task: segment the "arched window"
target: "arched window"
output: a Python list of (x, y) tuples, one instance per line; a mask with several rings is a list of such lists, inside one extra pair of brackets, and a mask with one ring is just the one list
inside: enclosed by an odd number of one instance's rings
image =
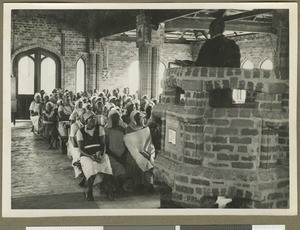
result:
[(42, 89), (48, 94), (50, 94), (55, 87), (56, 81), (55, 83), (56, 76), (56, 72), (55, 61), (52, 59), (48, 57), (44, 59), (43, 58), (41, 65), (41, 89)]
[(159, 76), (158, 87), (158, 91), (157, 98), (163, 91), (163, 89), (161, 85), (161, 82), (163, 78), (164, 72), (166, 68), (165, 64), (162, 62), (160, 62), (159, 65)]
[(254, 68), (254, 64), (249, 60), (245, 60), (247, 61), (244, 61), (241, 68), (246, 69), (253, 69)]
[(260, 68), (263, 69), (268, 70), (272, 70), (273, 68), (273, 64), (271, 60), (267, 59), (266, 59), (261, 63)]
[(77, 61), (76, 74), (76, 87), (75, 91), (78, 92), (85, 91), (85, 64), (82, 58), (81, 58)]
[(33, 59), (29, 56), (25, 56), (20, 59), (18, 63), (18, 94), (27, 95), (33, 95), (34, 93), (34, 78), (35, 80), (34, 71), (34, 63)]
[(132, 94), (136, 94), (136, 93), (139, 89), (139, 61), (137, 60), (130, 65), (128, 72), (129, 79), (128, 84), (129, 90), (131, 95)]

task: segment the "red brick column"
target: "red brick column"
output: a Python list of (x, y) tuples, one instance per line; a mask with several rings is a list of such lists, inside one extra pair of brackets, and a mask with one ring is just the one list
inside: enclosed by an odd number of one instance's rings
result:
[(140, 80), (139, 93), (139, 97), (146, 95), (151, 98), (156, 97), (158, 85), (159, 63), (160, 55), (159, 48), (163, 41), (163, 31), (161, 27), (156, 30), (152, 30), (151, 17), (147, 16), (143, 11), (136, 17), (137, 31), (137, 46), (139, 49), (139, 70)]

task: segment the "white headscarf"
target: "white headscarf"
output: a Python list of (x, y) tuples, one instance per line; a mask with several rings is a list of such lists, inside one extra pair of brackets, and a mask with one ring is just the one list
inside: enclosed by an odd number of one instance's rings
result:
[(37, 92), (37, 93), (34, 94), (34, 98), (35, 102), (38, 96), (39, 96), (41, 100), (41, 94)]
[(137, 125), (136, 120), (135, 122), (134, 116), (138, 113), (139, 113), (141, 112), (137, 110), (133, 110), (130, 115), (131, 122), (135, 125)]

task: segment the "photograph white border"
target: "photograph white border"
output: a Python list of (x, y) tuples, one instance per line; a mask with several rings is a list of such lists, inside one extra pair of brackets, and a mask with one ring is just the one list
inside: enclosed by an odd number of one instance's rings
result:
[[(258, 2), (253, 3), (156, 3), (75, 3), (4, 3), (3, 26), (3, 119), (2, 123), (3, 131), (3, 142), (2, 153), (3, 165), (2, 192), (2, 213), (3, 217), (49, 217), (72, 216), (170, 216), (177, 216), (218, 215), (257, 215), (261, 216), (278, 215), (297, 215), (297, 134), (297, 56), (298, 26), (297, 3), (284, 2), (280, 3), (272, 3), (268, 2), (264, 3)], [(87, 210), (69, 209), (65, 210), (57, 209), (53, 210), (41, 209), (36, 210), (32, 209), (25, 209), (19, 210), (11, 209), (11, 146), (4, 143), (11, 143), (11, 119), (10, 115), (11, 101), (10, 89), (11, 63), (11, 10), (16, 9), (117, 9), (255, 9), (289, 9), (289, 22), (290, 62), (289, 67), (290, 71), (289, 88), (290, 86), (289, 113), (290, 164), (290, 209), (155, 209), (155, 213), (152, 209), (130, 209), (130, 213), (127, 209), (97, 209)]]

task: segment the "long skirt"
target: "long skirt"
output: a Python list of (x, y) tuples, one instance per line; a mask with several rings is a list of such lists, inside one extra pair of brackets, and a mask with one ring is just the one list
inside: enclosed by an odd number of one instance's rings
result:
[(67, 146), (67, 152), (68, 156), (72, 159), (72, 166), (74, 170), (75, 176), (76, 179), (81, 173), (82, 172), (81, 169), (80, 169), (75, 165), (74, 167), (74, 163), (80, 160), (80, 155), (81, 155), (80, 151), (78, 147), (74, 147), (74, 146), (71, 141), (68, 141)]
[[(80, 159), (80, 161), (83, 173), (87, 180), (92, 176), (94, 175), (98, 175), (103, 173), (106, 174), (113, 175), (113, 173), (109, 158), (107, 154), (104, 154), (102, 159), (100, 163), (94, 161), (90, 158), (85, 156), (81, 156)], [(100, 183), (101, 182), (103, 178), (101, 177), (96, 177), (94, 184)]]
[(109, 157), (109, 158), (111, 165), (113, 173), (114, 176), (117, 177), (123, 175), (127, 174), (126, 173), (124, 165), (123, 165), (117, 161), (114, 157), (110, 156)]
[(69, 121), (59, 121), (58, 126), (58, 131), (60, 135), (60, 136), (65, 137), (69, 136), (68, 135), (68, 131), (67, 126), (69, 123)]
[(36, 115), (37, 116), (31, 116), (30, 118), (32, 122), (32, 124), (34, 128), (34, 132), (37, 133), (39, 132), (40, 126), (40, 116)]
[(47, 139), (47, 140), (51, 138), (51, 133), (54, 127), (54, 123), (52, 122), (43, 122), (42, 136), (46, 139)]

